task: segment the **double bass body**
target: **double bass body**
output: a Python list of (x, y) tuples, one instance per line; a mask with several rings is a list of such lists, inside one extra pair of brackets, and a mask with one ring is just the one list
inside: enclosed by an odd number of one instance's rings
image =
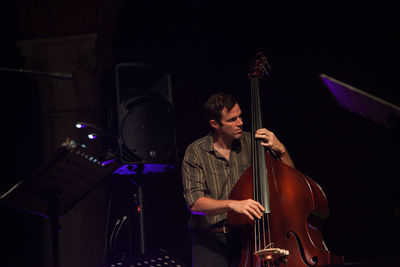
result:
[[(289, 251), (289, 255), (281, 257), (269, 262), (269, 266), (286, 266), (290, 267), (309, 266), (343, 266), (343, 257), (337, 256), (331, 253), (326, 246), (323, 239), (321, 225), (323, 220), (329, 216), (329, 210), (327, 200), (324, 193), (318, 184), (295, 169), (282, 163), (266, 153), (266, 162), (270, 195), (269, 233), (267, 229), (260, 235), (256, 237), (262, 244), (268, 235), (273, 243), (268, 245)], [(253, 222), (246, 216), (229, 211), (228, 216), (228, 222), (242, 232), (242, 254), (240, 266), (263, 266), (263, 259), (255, 255), (253, 235), (256, 234), (252, 229)], [(246, 199), (254, 197), (252, 168), (250, 166), (232, 190), (230, 199)]]

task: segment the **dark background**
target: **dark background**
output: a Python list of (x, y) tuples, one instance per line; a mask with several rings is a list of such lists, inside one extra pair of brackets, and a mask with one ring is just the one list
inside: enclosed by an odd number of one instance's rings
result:
[[(399, 133), (393, 128), (384, 127), (341, 108), (318, 77), (324, 73), (392, 103), (400, 106), (397, 79), (399, 68), (399, 21), (394, 4), (384, 2), (328, 1), (295, 2), (251, 1), (236, 4), (228, 1), (147, 1), (140, 3), (125, 0), (119, 13), (113, 47), (118, 62), (140, 62), (161, 64), (172, 74), (176, 127), (178, 160), (182, 159), (186, 146), (195, 139), (207, 133), (207, 125), (202, 115), (202, 105), (209, 95), (222, 90), (234, 94), (239, 100), (244, 115), (245, 127), (249, 131), (250, 86), (247, 77), (249, 62), (258, 50), (267, 53), (272, 70), (272, 75), (262, 93), (265, 126), (274, 132), (289, 150), (298, 170), (311, 177), (321, 185), (330, 204), (331, 218), (326, 222), (324, 234), (327, 245), (334, 253), (345, 256), (347, 262), (382, 258), (381, 248), (388, 258), (396, 258), (396, 242), (400, 237), (400, 207), (398, 183), (399, 173)], [(166, 248), (185, 262), (190, 262), (189, 242), (186, 228), (187, 212), (182, 196), (179, 165), (171, 174), (153, 177), (146, 188), (146, 198), (148, 203), (147, 222), (147, 236), (150, 248)], [(4, 168), (4, 177), (20, 177), (28, 174), (37, 167), (37, 162), (31, 160), (37, 147), (38, 132), (27, 124), (14, 123), (20, 120), (30, 122), (29, 116), (35, 116), (31, 107), (20, 98), (14, 89), (3, 92), (2, 116), (6, 123), (3, 127), (3, 142), (8, 145), (5, 153), (11, 164)], [(2, 18), (1, 66), (18, 67), (22, 63), (15, 45), (19, 32), (11, 8)], [(7, 251), (18, 251), (15, 255), (36, 255), (30, 249), (38, 238), (34, 222), (28, 228), (5, 224), (4, 228), (19, 229), (11, 240), (19, 244)], [(13, 87), (13, 77), (1, 73), (4, 88)], [(36, 133), (27, 135), (23, 147), (17, 135), (27, 131)], [(103, 95), (113, 94), (114, 87), (103, 88)], [(2, 189), (15, 180), (8, 178), (2, 181)], [(26, 246), (21, 248), (19, 242), (29, 235)], [(14, 131), (7, 131), (6, 125), (14, 125)], [(20, 169), (22, 154), (25, 168)]]

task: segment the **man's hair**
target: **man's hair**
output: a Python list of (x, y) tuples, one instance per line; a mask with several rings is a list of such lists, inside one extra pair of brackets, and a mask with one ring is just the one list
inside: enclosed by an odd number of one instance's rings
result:
[(214, 120), (218, 123), (221, 124), (221, 118), (222, 116), (221, 111), (226, 107), (229, 112), (237, 102), (237, 100), (231, 95), (230, 94), (221, 92), (213, 95), (206, 101), (204, 108), (207, 121)]

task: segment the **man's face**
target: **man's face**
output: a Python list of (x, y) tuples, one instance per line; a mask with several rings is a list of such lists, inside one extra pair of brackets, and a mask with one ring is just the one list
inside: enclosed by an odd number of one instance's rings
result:
[(221, 111), (221, 124), (217, 124), (217, 128), (214, 127), (221, 135), (233, 140), (238, 139), (242, 137), (242, 130), (243, 124), (241, 110), (238, 104), (236, 103), (229, 112), (226, 107)]

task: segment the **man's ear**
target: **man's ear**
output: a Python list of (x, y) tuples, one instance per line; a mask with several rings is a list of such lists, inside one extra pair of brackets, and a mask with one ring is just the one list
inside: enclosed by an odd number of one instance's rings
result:
[(213, 129), (218, 130), (221, 125), (215, 120), (213, 119), (209, 121), (210, 125)]

